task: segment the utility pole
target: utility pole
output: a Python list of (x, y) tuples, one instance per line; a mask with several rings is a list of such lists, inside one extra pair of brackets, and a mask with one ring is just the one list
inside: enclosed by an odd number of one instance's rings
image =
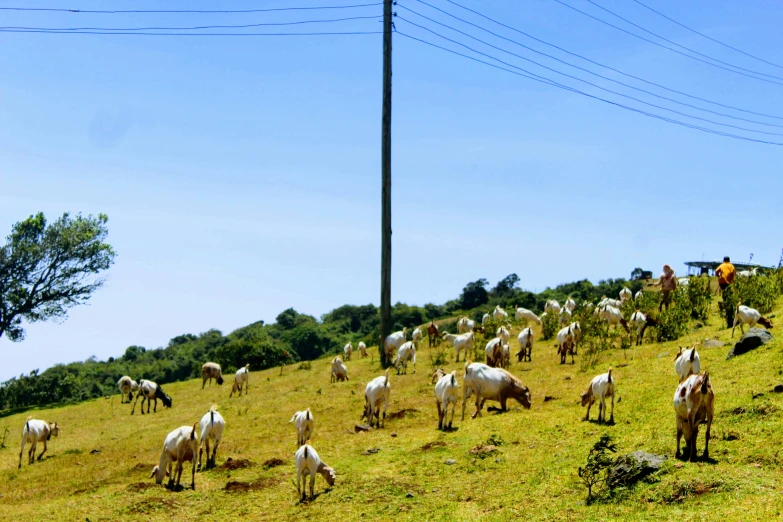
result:
[(383, 85), (382, 118), (382, 232), (381, 247), (382, 251), (381, 266), (380, 336), (379, 343), (379, 355), (382, 367), (387, 368), (390, 362), (387, 358), (384, 346), (384, 341), (391, 332), (391, 237), (391, 114), (392, 38), (392, 0), (384, 0), (383, 19)]

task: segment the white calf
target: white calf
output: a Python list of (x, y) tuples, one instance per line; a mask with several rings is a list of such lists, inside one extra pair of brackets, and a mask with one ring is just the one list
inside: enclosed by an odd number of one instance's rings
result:
[(41, 453), (36, 459), (40, 461), (47, 450), (47, 442), (53, 437), (58, 437), (60, 429), (57, 423), (49, 423), (28, 417), (22, 432), (21, 448), (19, 456), (19, 463), (18, 468), (22, 467), (22, 457), (26, 443), (30, 442), (31, 446), (28, 455), (28, 464), (33, 464), (36, 448), (38, 442), (43, 442), (44, 448)]
[[(207, 464), (207, 468), (215, 467), (216, 454), (225, 429), (225, 422), (223, 418), (217, 411), (217, 406), (213, 405), (207, 413), (202, 418), (200, 422), (201, 440), (198, 459), (198, 469), (202, 469), (202, 454), (206, 446)], [(214, 444), (211, 456), (210, 455), (210, 440), (214, 441)]]
[(330, 487), (334, 485), (336, 474), (333, 468), (332, 468), (322, 461), (317, 453), (308, 443), (300, 447), (295, 454), (295, 458), (297, 470), (297, 492), (303, 502), (306, 498), (306, 486), (302, 489), (301, 480), (309, 474), (310, 480), (309, 484), (310, 488), (310, 498), (314, 498), (314, 485), (316, 473), (321, 474)]
[(679, 377), (679, 381), (682, 382), (692, 374), (696, 374), (700, 373), (700, 357), (696, 349), (696, 344), (693, 348), (684, 350), (681, 346), (675, 360), (675, 370)]
[(439, 420), (438, 429), (446, 429), (445, 421), (449, 404), (452, 404), (452, 410), (451, 417), (448, 423), (448, 428), (451, 429), (457, 401), (457, 394), (459, 387), (456, 377), (456, 370), (449, 374), (442, 376), (438, 381), (435, 388), (435, 396)]
[[(183, 426), (169, 433), (164, 442), (164, 446), (161, 454), (159, 464), (153, 468), (150, 478), (154, 477), (157, 484), (161, 484), (165, 476), (170, 476), (168, 487), (179, 486), (183, 468), (183, 463), (188, 461), (192, 462), (192, 477), (191, 488), (195, 490), (196, 456), (200, 443), (196, 429), (197, 423), (192, 426)], [(176, 468), (172, 470), (172, 465), (176, 462)], [(177, 476), (175, 485), (174, 480), (175, 473)]]
[(521, 362), (524, 360), (531, 361), (532, 349), (534, 338), (532, 329), (529, 326), (521, 331), (518, 336), (519, 352), (517, 352), (518, 361)]
[(515, 314), (515, 319), (520, 320), (523, 318), (535, 321), (539, 326), (542, 322), (540, 318), (536, 314), (529, 310), (524, 308), (517, 308)]
[(301, 446), (308, 442), (313, 432), (314, 424), (314, 420), (309, 407), (306, 410), (295, 413), (289, 422), (295, 422), (295, 426), (297, 433), (297, 445)]
[(232, 387), (232, 390), (229, 397), (230, 399), (234, 393), (238, 391), (241, 397), (243, 385), (245, 389), (245, 395), (247, 395), (249, 387), (249, 363), (244, 367), (239, 369), (235, 374), (235, 381)]
[(599, 401), (599, 411), (598, 422), (605, 422), (606, 405), (605, 401), (607, 397), (611, 397), (611, 404), (610, 423), (614, 423), (613, 416), (614, 401), (616, 393), (616, 382), (612, 375), (611, 367), (607, 373), (596, 376), (591, 382), (586, 392), (581, 394), (581, 400), (582, 406), (587, 406), (587, 412), (585, 420), (589, 420), (589, 414), (591, 406), (597, 401)]
[(395, 359), (392, 364), (396, 368), (398, 376), (400, 373), (400, 366), (402, 366), (404, 374), (407, 374), (407, 363), (412, 360), (413, 364), (413, 373), (416, 373), (415, 367), (416, 363), (416, 353), (415, 344), (412, 342), (407, 342), (400, 347), (400, 348)]
[(750, 329), (758, 323), (768, 329), (772, 329), (773, 325), (769, 319), (765, 318), (756, 310), (738, 303), (735, 313), (734, 321), (732, 331), (732, 339), (733, 337), (735, 328), (739, 324), (742, 334), (744, 334), (744, 330), (743, 325), (748, 325)]
[[(376, 420), (376, 428), (385, 427), (386, 410), (388, 406), (391, 386), (388, 379), (390, 368), (387, 368), (384, 376), (377, 377), (371, 381), (366, 385), (365, 396), (365, 404), (364, 411), (362, 418), (366, 417), (372, 427), (374, 416)], [(381, 406), (383, 409), (383, 420), (381, 423)]]
[(474, 348), (474, 335), (472, 331), (465, 334), (457, 335), (449, 334), (448, 332), (444, 332), (442, 338), (453, 346), (455, 350), (456, 356), (455, 362), (459, 362), (459, 356), (461, 351), (465, 350), (465, 358), (467, 357), (467, 353)]

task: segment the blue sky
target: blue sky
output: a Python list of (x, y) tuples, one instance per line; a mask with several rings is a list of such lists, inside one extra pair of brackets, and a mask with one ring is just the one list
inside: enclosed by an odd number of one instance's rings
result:
[[(119, 254), (105, 287), (61, 324), (33, 324), (21, 345), (0, 338), (4, 359), (0, 380), (62, 362), (120, 355), (128, 345), (160, 346), (176, 335), (216, 328), (227, 331), (260, 319), (271, 321), (287, 306), (316, 317), (341, 304), (379, 303), (381, 36), (265, 37), (161, 37), (0, 33), (0, 229), (6, 235), (13, 223), (41, 210), (51, 219), (65, 211), (109, 214), (110, 240)], [(456, 57), (395, 35), (393, 125), (393, 300), (421, 304), (454, 298), (465, 283), (483, 276), (493, 282), (515, 271), (525, 288), (537, 289), (583, 278), (626, 277), (636, 265), (657, 271), (667, 261), (683, 274), (683, 261), (725, 255), (777, 265), (782, 245), (774, 241), (783, 223), (779, 210), (781, 149), (709, 135), (651, 119)], [(549, 0), (464, 3), (520, 29), (611, 66), (699, 96), (760, 112), (783, 115), (783, 86), (762, 83), (701, 65), (593, 22)], [(655, 8), (713, 37), (773, 61), (782, 55), (783, 6), (778, 2), (648, 1)], [(0, 12), (1, 26), (72, 27), (123, 27), (253, 23), (381, 14), (379, 5), (347, 13), (323, 12), (228, 15), (106, 15)], [(711, 43), (629, 2), (606, 0), (601, 4), (683, 45), (748, 68), (783, 77), (783, 72)], [(53, 7), (92, 9), (161, 9), (159, 2), (58, 1), (2, 2), (0, 6)], [(166, 9), (243, 9), (293, 5), (289, 2), (166, 2)], [(316, 30), (381, 30), (380, 22), (370, 20), (318, 25)], [(434, 41), (438, 39), (398, 20), (398, 29)], [(400, 3), (451, 24), (415, 0)], [(608, 19), (608, 15), (581, 0), (567, 2)], [(476, 22), (443, 0), (432, 4)], [(525, 51), (497, 40), (496, 44), (521, 54)], [(350, 4), (355, 2), (313, 2), (300, 5)]]

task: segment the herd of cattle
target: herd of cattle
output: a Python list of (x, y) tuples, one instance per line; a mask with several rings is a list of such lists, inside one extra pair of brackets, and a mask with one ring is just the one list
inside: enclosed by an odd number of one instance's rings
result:
[[(491, 318), (486, 313), (480, 326), (465, 316), (457, 322), (457, 334), (441, 333), (433, 321), (426, 330), (430, 347), (443, 340), (453, 346), (457, 363), (463, 351), (462, 416), (463, 422), (468, 399), (474, 396), (476, 410), (472, 417), (480, 416), (486, 400), (499, 402), (501, 411), (507, 410), (507, 400), (514, 399), (527, 409), (531, 407), (531, 392), (519, 378), (509, 372), (511, 328), (506, 311), (497, 305), (491, 317), (499, 325), (495, 337), (486, 344), (486, 363), (469, 362), (468, 355), (474, 348), (474, 333), (483, 330)], [(699, 424), (706, 423), (704, 458), (708, 458), (714, 396), (708, 372), (702, 373), (698, 350), (694, 347), (678, 352), (675, 361), (675, 370), (679, 378), (673, 401), (676, 418), (677, 437), (676, 456), (680, 458), (680, 440), (685, 435), (689, 460), (696, 460), (696, 442)], [(193, 426), (183, 426), (169, 433), (164, 442), (159, 464), (153, 468), (151, 476), (159, 485), (167, 475), (169, 487), (179, 487), (185, 461), (193, 463), (191, 487), (195, 489), (195, 472), (200, 469), (204, 448), (207, 454), (207, 467), (214, 465), (217, 451), (225, 429), (225, 421), (214, 406)], [(294, 414), (290, 422), (295, 423), (299, 448), (295, 455), (298, 492), (306, 499), (306, 488), (300, 486), (301, 479), (309, 477), (309, 490), (312, 498), (316, 474), (321, 474), (330, 486), (335, 483), (335, 470), (322, 461), (309, 441), (315, 424), (310, 408)], [(547, 301), (542, 317), (524, 308), (516, 308), (515, 317), (540, 324), (545, 314), (557, 314), (563, 327), (557, 334), (555, 344), (563, 364), (570, 353), (572, 361), (582, 335), (580, 323), (570, 320), (577, 304), (570, 297), (562, 307), (554, 300)], [(457, 404), (460, 385), (456, 370), (449, 373), (439, 368), (432, 376), (438, 415), (438, 429), (451, 429)], [(581, 396), (581, 405), (587, 408), (586, 421), (593, 403), (599, 403), (598, 423), (607, 422), (607, 399), (611, 405), (608, 422), (614, 423), (613, 412), (618, 380), (611, 369), (593, 378)], [(363, 417), (372, 426), (383, 429), (391, 393), (390, 368), (366, 385)], [(423, 340), (422, 328), (415, 328), (409, 341), (405, 330), (393, 333), (384, 340), (382, 346), (398, 375), (407, 373), (408, 363), (412, 363), (415, 374), (417, 344)], [(155, 412), (159, 398), (165, 407), (172, 407), (172, 400), (157, 383), (142, 379), (137, 383), (125, 375), (118, 382), (123, 401), (133, 401), (132, 415), (140, 396), (142, 415), (146, 400), (148, 413), (153, 402)], [(25, 445), (31, 443), (27, 461), (32, 465), (38, 441), (45, 446), (38, 459), (42, 458), (51, 437), (59, 436), (60, 426), (28, 417), (22, 432), (22, 447), (19, 457), (20, 469)], [(585, 303), (602, 320), (630, 331), (620, 309), (621, 305), (632, 298), (630, 290), (624, 287), (617, 300), (604, 298), (595, 306)], [(343, 357), (334, 357), (331, 366), (331, 382), (348, 380), (348, 368), (345, 363), (351, 360), (354, 350), (351, 342), (344, 346)], [(740, 304), (736, 309), (735, 326), (760, 324), (771, 329), (773, 324), (755, 310)], [(519, 350), (516, 355), (519, 362), (530, 362), (534, 340), (533, 329), (525, 326), (517, 336)], [(202, 388), (214, 379), (219, 385), (223, 383), (221, 365), (209, 362), (202, 366)], [(640, 311), (635, 311), (629, 320), (637, 329), (637, 343), (641, 342), (645, 328), (657, 322)], [(248, 393), (249, 364), (236, 372), (230, 398), (236, 391)], [(369, 356), (364, 342), (357, 344), (360, 357)], [(449, 405), (452, 414), (446, 422)]]

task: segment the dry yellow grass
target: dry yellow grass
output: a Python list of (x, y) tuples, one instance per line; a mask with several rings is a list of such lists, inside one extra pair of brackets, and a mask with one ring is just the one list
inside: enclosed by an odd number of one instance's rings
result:
[[(8, 447), (0, 451), (0, 503), (8, 520), (114, 520), (122, 518), (165, 520), (173, 516), (189, 520), (210, 514), (222, 519), (239, 515), (243, 520), (340, 519), (349, 520), (507, 520), (513, 517), (534, 520), (772, 520), (783, 516), (780, 396), (769, 391), (782, 380), (783, 357), (778, 341), (726, 362), (727, 347), (701, 349), (702, 366), (710, 371), (717, 399), (711, 451), (714, 463), (681, 463), (674, 461), (675, 429), (672, 398), (677, 382), (672, 359), (678, 347), (709, 337), (727, 340), (730, 330), (718, 329), (719, 319), (713, 315), (711, 324), (674, 343), (650, 344), (627, 351), (608, 352), (595, 369), (581, 374), (578, 364), (561, 366), (551, 342), (536, 342), (532, 363), (512, 363), (511, 369), (533, 392), (533, 407), (528, 412), (512, 402), (512, 412), (469, 419), (475, 408), (470, 400), (464, 421), (459, 420), (459, 404), (453, 432), (439, 433), (426, 347), (419, 350), (416, 375), (392, 376), (392, 399), (385, 429), (359, 434), (352, 433), (362, 411), (364, 384), (381, 373), (376, 360), (355, 358), (347, 363), (351, 381), (329, 384), (329, 358), (312, 362), (312, 370), (298, 370), (296, 365), (250, 374), (250, 395), (229, 399), (230, 386), (201, 388), (200, 379), (163, 386), (173, 398), (173, 407), (150, 415), (130, 415), (131, 405), (121, 405), (119, 395), (75, 405), (33, 410), (0, 418), (0, 432), (9, 425)], [(212, 404), (217, 402), (228, 426), (218, 456), (218, 468), (196, 474), (196, 490), (170, 491), (148, 479), (168, 431), (199, 420)], [(584, 505), (586, 491), (575, 474), (593, 443), (605, 432), (612, 434), (624, 454), (638, 449), (671, 456), (665, 473), (656, 484), (642, 483), (611, 504)], [(336, 485), (328, 490), (322, 478), (317, 477), (315, 501), (298, 503), (293, 455), (297, 448), (294, 426), (288, 422), (294, 412), (310, 406), (316, 420), (312, 445), (338, 473)], [(613, 366), (619, 393), (614, 427), (584, 421), (578, 398), (592, 377)], [(27, 415), (58, 422), (64, 429), (42, 462), (17, 470), (20, 431)], [(497, 453), (482, 460), (469, 452), (494, 434), (504, 440)], [(229, 470), (221, 468), (230, 456), (234, 463), (247, 458), (251, 467)], [(446, 370), (457, 368), (461, 384), (464, 364), (448, 363)], [(280, 465), (264, 466), (275, 458), (283, 461)], [(703, 429), (699, 439), (700, 452), (704, 442)]]

